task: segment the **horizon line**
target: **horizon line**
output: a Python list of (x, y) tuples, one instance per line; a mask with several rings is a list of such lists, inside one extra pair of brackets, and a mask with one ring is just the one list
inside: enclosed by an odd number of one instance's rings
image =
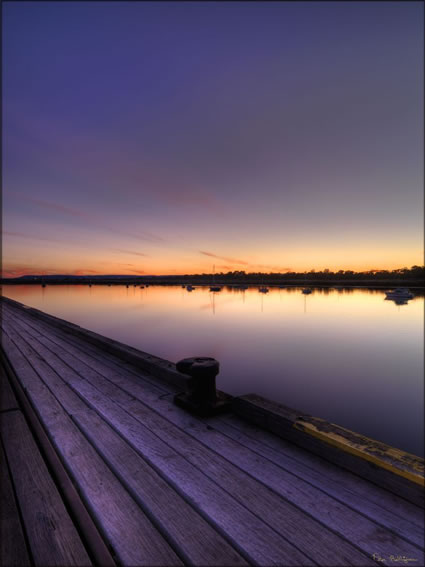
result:
[[(425, 269), (425, 265), (414, 265), (409, 268), (405, 267), (392, 269), (380, 268), (382, 269), (368, 269), (362, 270), (342, 269), (334, 271), (329, 269), (318, 270), (314, 269), (302, 271), (268, 272), (257, 271), (253, 272), (247, 272), (244, 270), (236, 270), (225, 272), (216, 272), (215, 275), (229, 275), (243, 275), (247, 276), (252, 275), (282, 276), (293, 275), (355, 275), (366, 274), (371, 275), (383, 273), (393, 274), (396, 273), (408, 272)], [(194, 272), (192, 273), (170, 274), (140, 274), (136, 275), (132, 274), (84, 274), (60, 273), (48, 274), (38, 273), (15, 275), (1, 275), (0, 279), (7, 280), (29, 278), (41, 278), (45, 277), (50, 278), (58, 277), (63, 278), (91, 278), (96, 279), (101, 278), (116, 277), (137, 279), (138, 278), (157, 278), (164, 277), (169, 278), (173, 277), (198, 276), (213, 276), (213, 273), (205, 272)]]

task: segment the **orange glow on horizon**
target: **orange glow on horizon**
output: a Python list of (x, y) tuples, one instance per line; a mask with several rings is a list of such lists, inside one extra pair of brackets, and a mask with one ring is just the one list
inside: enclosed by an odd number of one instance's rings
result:
[(25, 275), (118, 275), (138, 276), (149, 275), (155, 276), (176, 275), (212, 274), (214, 265), (216, 273), (238, 271), (249, 273), (274, 273), (322, 271), (326, 269), (332, 272), (351, 270), (355, 272), (404, 269), (424, 264), (422, 246), (417, 245), (417, 240), (406, 239), (395, 242), (390, 241), (370, 246), (365, 242), (333, 242), (320, 245), (313, 242), (299, 241), (285, 248), (281, 240), (274, 239), (267, 243), (253, 240), (244, 244), (216, 241), (207, 242), (200, 238), (197, 242), (180, 240), (173, 243), (136, 245), (129, 240), (102, 236), (90, 239), (88, 244), (70, 239), (64, 242), (52, 242), (32, 240), (6, 235), (3, 241), (2, 277), (19, 277)]

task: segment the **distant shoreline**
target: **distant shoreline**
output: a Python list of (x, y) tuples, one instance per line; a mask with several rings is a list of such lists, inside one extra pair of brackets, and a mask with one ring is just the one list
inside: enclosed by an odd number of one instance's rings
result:
[(0, 280), (0, 285), (38, 285), (42, 284), (51, 285), (185, 285), (211, 286), (209, 285), (232, 286), (244, 285), (251, 286), (266, 285), (270, 286), (301, 287), (316, 287), (331, 288), (336, 286), (341, 287), (363, 287), (381, 289), (391, 287), (405, 287), (421, 289), (425, 289), (425, 283), (423, 279), (393, 278), (382, 279), (378, 278), (334, 278), (325, 279), (306, 276), (288, 277), (282, 276), (276, 277), (271, 276), (247, 277), (242, 279), (216, 276), (214, 281), (211, 275), (189, 275), (185, 276), (105, 276), (99, 277), (80, 276), (66, 277), (44, 276), (35, 276), (31, 278), (4, 278)]

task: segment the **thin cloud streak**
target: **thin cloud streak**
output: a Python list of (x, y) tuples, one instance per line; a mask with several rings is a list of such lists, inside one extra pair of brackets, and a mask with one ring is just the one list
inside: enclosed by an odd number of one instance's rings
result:
[(53, 210), (60, 213), (81, 219), (87, 222), (91, 225), (95, 225), (99, 228), (115, 233), (134, 238), (158, 243), (161, 242), (165, 242), (164, 238), (147, 231), (143, 231), (136, 233), (124, 231), (115, 228), (105, 224), (96, 216), (88, 214), (83, 211), (72, 208), (56, 203), (35, 198), (27, 196), (24, 196), (27, 200), (40, 207), (49, 210)]
[(249, 265), (249, 263), (243, 260), (232, 258), (220, 256), (210, 252), (199, 250), (200, 253), (206, 256), (226, 261), (232, 263), (245, 265)]
[(138, 270), (130, 269), (127, 271), (133, 272), (137, 274), (144, 274), (147, 273), (143, 270)]
[(64, 206), (60, 204), (47, 201), (27, 196), (27, 200), (43, 208), (51, 209), (52, 210), (73, 216), (77, 216), (86, 220), (89, 218), (85, 213), (79, 210)]
[(57, 242), (58, 240), (51, 238), (42, 237), (31, 235), (25, 234), (25, 233), (9, 231), (3, 231), (3, 235), (12, 236), (16, 237), (29, 239), (34, 240), (39, 240), (51, 242)]
[(128, 254), (138, 256), (145, 257), (149, 257), (149, 255), (144, 253), (134, 251), (123, 249), (116, 248), (112, 248), (111, 250)]

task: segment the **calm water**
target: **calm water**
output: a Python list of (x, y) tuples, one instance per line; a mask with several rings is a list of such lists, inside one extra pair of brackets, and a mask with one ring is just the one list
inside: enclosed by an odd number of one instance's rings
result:
[(302, 295), (300, 288), (271, 290), (266, 296), (253, 287), (245, 291), (225, 289), (215, 295), (201, 286), (190, 292), (175, 286), (152, 286), (148, 288), (117, 286), (65, 286), (2, 286), (4, 295), (140, 349), (175, 362), (187, 356), (211, 356), (220, 360), (221, 370), (216, 382), (219, 388), (235, 395), (255, 393), (362, 433), (418, 455), (423, 455), (423, 439), (424, 393), (423, 370), (424, 298), (416, 297), (406, 305), (398, 306), (393, 302), (385, 300), (384, 292), (364, 290), (317, 290), (308, 296)]

